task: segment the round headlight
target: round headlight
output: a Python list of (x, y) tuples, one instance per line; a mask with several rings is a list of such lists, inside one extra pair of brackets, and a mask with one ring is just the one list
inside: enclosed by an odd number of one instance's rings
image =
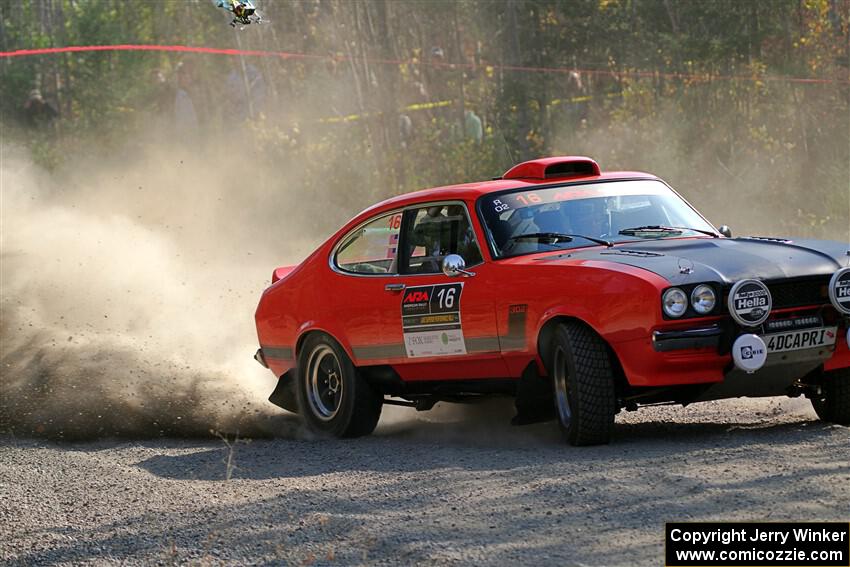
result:
[(687, 309), (688, 303), (687, 295), (680, 288), (670, 288), (663, 294), (662, 303), (664, 312), (670, 317), (677, 318), (683, 315)]
[(711, 286), (703, 284), (704, 285), (699, 285), (692, 291), (691, 298), (691, 303), (695, 311), (700, 314), (708, 314), (713, 310), (716, 304), (716, 294)]

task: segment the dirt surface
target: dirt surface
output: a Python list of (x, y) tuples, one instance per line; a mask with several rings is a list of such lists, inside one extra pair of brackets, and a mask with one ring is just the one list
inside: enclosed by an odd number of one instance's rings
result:
[[(715, 402), (684, 408), (654, 408), (619, 415), (614, 441), (609, 447), (573, 448), (560, 444), (554, 423), (517, 427), (507, 425), (511, 403), (501, 399), (465, 410), (412, 416), (407, 410), (391, 408), (374, 436), (352, 441), (321, 441), (290, 433), (288, 438), (235, 443), (232, 454), (223, 441), (153, 440), (60, 443), (7, 436), (0, 439), (0, 559), (13, 564), (243, 564), (256, 563), (336, 565), (367, 564), (453, 564), (662, 565), (664, 523), (675, 520), (850, 520), (850, 429), (819, 423), (806, 400), (771, 399)], [(280, 416), (281, 430), (298, 431), (291, 415)]]

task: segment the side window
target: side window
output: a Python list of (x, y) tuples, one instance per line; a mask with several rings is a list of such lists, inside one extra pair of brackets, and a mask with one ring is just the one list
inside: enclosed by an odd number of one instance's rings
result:
[(342, 270), (358, 274), (391, 274), (396, 273), (396, 258), (402, 217), (402, 213), (398, 211), (382, 216), (360, 227), (345, 237), (337, 250), (334, 260), (335, 264)]
[(406, 231), (404, 240), (406, 249), (401, 260), (403, 268), (402, 273), (423, 274), (442, 273), (442, 259), (449, 254), (460, 254), (464, 259), (468, 267), (482, 262), (482, 256), (464, 206), (455, 204), (424, 207), (406, 211), (409, 219), (405, 221)]

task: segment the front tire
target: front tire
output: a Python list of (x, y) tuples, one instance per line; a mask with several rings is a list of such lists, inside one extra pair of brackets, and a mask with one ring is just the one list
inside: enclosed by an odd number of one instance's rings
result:
[(814, 409), (820, 419), (826, 422), (842, 425), (850, 425), (850, 368), (845, 368), (824, 373), (822, 378), (820, 394), (812, 397), (811, 402)]
[(571, 322), (557, 326), (553, 335), (550, 353), (549, 371), (552, 376), (556, 408), (562, 433), (565, 440), (574, 446), (608, 444), (613, 430), (616, 400), (612, 365), (604, 341), (589, 328), (579, 323)]
[(376, 428), (381, 412), (383, 399), (361, 376), (343, 348), (330, 336), (323, 334), (313, 334), (306, 339), (299, 352), (296, 392), (300, 411), (310, 429), (317, 433), (340, 438), (349, 438), (368, 435)]

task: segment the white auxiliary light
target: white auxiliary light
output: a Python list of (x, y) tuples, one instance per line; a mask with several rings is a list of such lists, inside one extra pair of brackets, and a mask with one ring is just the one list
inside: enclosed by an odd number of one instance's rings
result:
[(754, 334), (743, 334), (736, 339), (732, 347), (732, 355), (736, 367), (748, 373), (752, 373), (763, 367), (767, 358), (767, 347), (762, 338)]

